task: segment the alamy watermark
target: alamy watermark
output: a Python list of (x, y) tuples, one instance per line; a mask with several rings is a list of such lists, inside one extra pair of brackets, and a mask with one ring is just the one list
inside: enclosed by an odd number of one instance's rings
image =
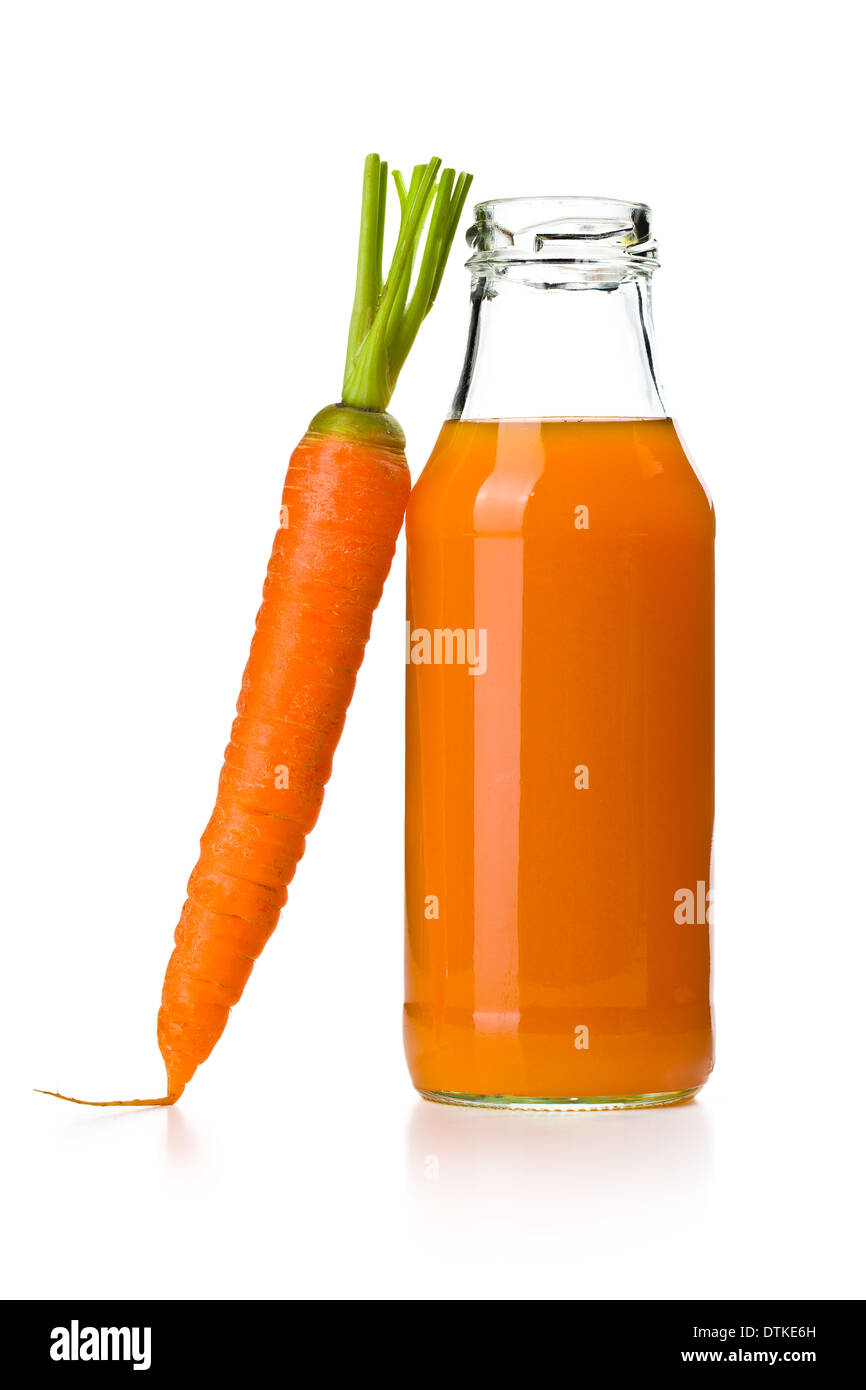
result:
[(465, 666), (470, 676), (482, 676), (487, 671), (487, 628), (413, 628), (411, 622), (406, 620), (406, 664), (421, 665), (450, 665)]
[(69, 1327), (55, 1327), (51, 1333), (50, 1358), (55, 1361), (120, 1361), (131, 1362), (134, 1371), (147, 1370), (151, 1368), (151, 1344), (152, 1332), (150, 1327), (108, 1327), (80, 1326), (78, 1320), (73, 1319)]
[(705, 881), (701, 880), (696, 883), (696, 889), (684, 888), (677, 889), (674, 893), (674, 921), (681, 925), (714, 925), (714, 896), (712, 888), (708, 888)]

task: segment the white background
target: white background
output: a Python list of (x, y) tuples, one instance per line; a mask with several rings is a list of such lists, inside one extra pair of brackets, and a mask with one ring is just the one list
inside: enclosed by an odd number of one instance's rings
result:
[[(165, 3), (5, 3), (0, 48), (2, 251), (4, 827), (2, 1282), (9, 1297), (569, 1298), (862, 1296), (863, 819), (862, 814), (863, 213), (855, 5), (783, 3), (560, 5)], [(361, 167), (369, 148), (404, 168), (435, 153), (477, 175), (471, 197), (583, 192), (650, 201), (664, 265), (655, 279), (659, 354), (668, 403), (716, 500), (719, 523), (717, 922), (718, 1069), (697, 1104), (669, 1111), (567, 1116), (459, 1112), (417, 1100), (402, 1063), (402, 552), (394, 565), (320, 819), (277, 931), (217, 1049), (174, 1111), (84, 1111), (30, 1093), (35, 1084), (97, 1097), (160, 1093), (163, 1082), (154, 1018), (174, 926), (213, 796), (267, 560), (287, 457), (314, 411), (338, 395), (352, 287)], [(450, 402), (463, 350), (468, 282), (459, 245), (394, 401), (417, 476)]]

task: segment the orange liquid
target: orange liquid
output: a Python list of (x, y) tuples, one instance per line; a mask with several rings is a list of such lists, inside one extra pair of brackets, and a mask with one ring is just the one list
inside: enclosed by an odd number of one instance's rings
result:
[(701, 1086), (712, 1068), (709, 891), (713, 811), (713, 509), (670, 420), (446, 422), (408, 508), (407, 751), (406, 871), (407, 921), (405, 1040), (412, 1079), (420, 1090), (477, 1097), (616, 1098), (678, 1093)]

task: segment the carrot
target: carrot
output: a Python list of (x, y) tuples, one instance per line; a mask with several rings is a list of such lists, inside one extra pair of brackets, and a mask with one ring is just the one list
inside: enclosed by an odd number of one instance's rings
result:
[[(216, 1044), (277, 921), (307, 838), (317, 819), (376, 607), (391, 563), (410, 488), (402, 429), (386, 411), (401, 366), (436, 295), (471, 179), (432, 160), (415, 168), (408, 186), (394, 173), (402, 217), (387, 281), (381, 280), (387, 165), (371, 154), (365, 166), (357, 277), (341, 401), (316, 415), (291, 457), (282, 496), (282, 505), (249, 657), (219, 783), (215, 807), (201, 840), (201, 854), (190, 878), (164, 983), (156, 1033), (167, 1075), (166, 1095), (152, 1099), (95, 1102), (44, 1092), (76, 1103), (102, 1105), (173, 1105)], [(414, 265), (428, 219), (426, 240), (413, 285)]]

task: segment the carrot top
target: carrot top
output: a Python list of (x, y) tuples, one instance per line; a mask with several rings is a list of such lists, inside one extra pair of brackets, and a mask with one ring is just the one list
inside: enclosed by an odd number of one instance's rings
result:
[[(383, 283), (383, 250), (388, 166), (375, 154), (369, 154), (365, 164), (355, 297), (350, 324), (341, 404), (384, 413), (400, 372), (422, 322), (435, 300), (472, 177), (441, 166), (441, 159), (433, 157), (427, 164), (414, 166), (408, 187), (399, 171), (393, 173), (400, 204), (400, 226), (388, 275)], [(414, 283), (413, 270), (429, 216), (426, 239)]]

